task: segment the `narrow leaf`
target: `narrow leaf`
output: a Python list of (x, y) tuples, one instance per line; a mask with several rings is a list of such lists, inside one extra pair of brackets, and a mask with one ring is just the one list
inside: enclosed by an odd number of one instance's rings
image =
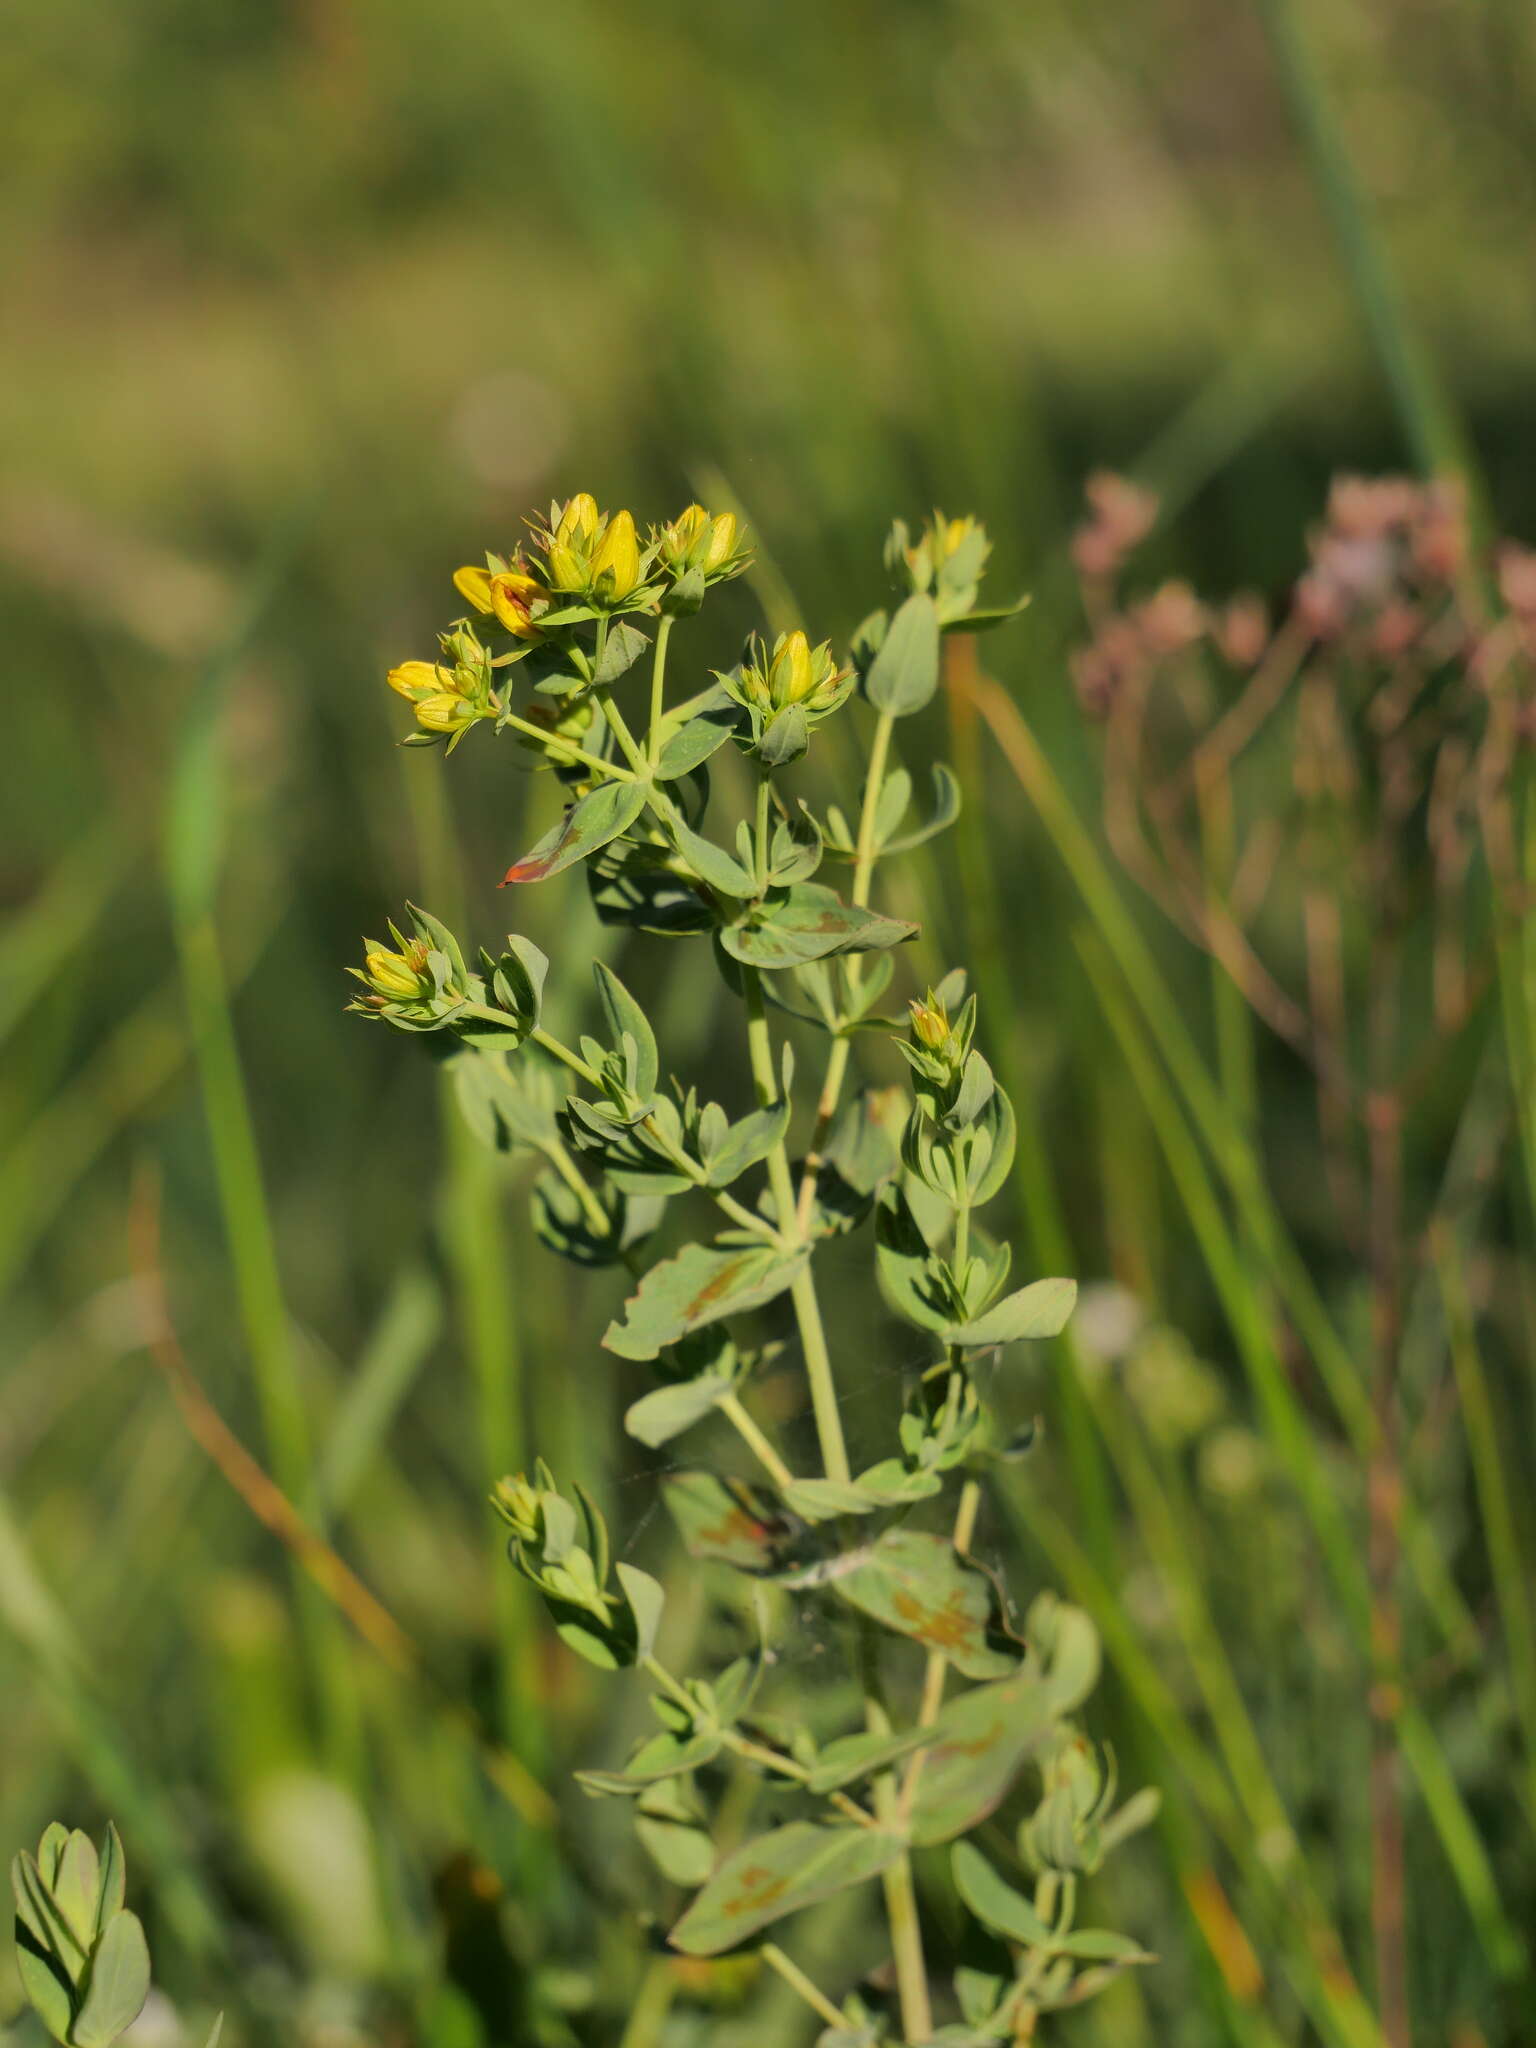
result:
[(704, 1956), (723, 1953), (779, 1919), (872, 1878), (898, 1860), (905, 1845), (901, 1834), (876, 1828), (833, 1829), (796, 1821), (745, 1844), (722, 1862), (672, 1932), (671, 1944), (686, 1954)]
[(606, 781), (579, 799), (549, 833), (508, 869), (502, 885), (542, 881), (595, 852), (623, 833), (637, 818), (645, 803), (644, 785), (633, 781)]
[(1055, 1278), (1038, 1281), (1014, 1292), (975, 1320), (950, 1327), (945, 1333), (949, 1342), (977, 1347), (1056, 1336), (1065, 1326), (1075, 1304), (1078, 1286), (1073, 1279)]

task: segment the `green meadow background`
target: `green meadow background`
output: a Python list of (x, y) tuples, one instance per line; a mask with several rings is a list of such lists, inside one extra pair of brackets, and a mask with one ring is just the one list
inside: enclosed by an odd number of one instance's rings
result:
[[(498, 1560), (485, 1489), (538, 1451), (597, 1490), (624, 1542), (697, 1598), (651, 1510), (650, 1460), (621, 1433), (634, 1370), (597, 1349), (617, 1284), (557, 1265), (528, 1236), (521, 1188), (463, 1141), (409, 1043), (343, 1015), (343, 964), (409, 893), (487, 941), (516, 919), (577, 989), (600, 948), (644, 989), (679, 1066), (712, 1047), (708, 958), (614, 949), (570, 877), (509, 905), (494, 883), (547, 817), (552, 791), (477, 734), (450, 761), (408, 750), (384, 675), (454, 611), (448, 574), (577, 488), (658, 519), (695, 496), (746, 510), (761, 562), (678, 647), (703, 672), (762, 610), (841, 640), (886, 591), (879, 547), (893, 515), (976, 511), (995, 535), (994, 588), (1036, 601), (984, 654), (1038, 739), (1045, 770), (1027, 791), (984, 733), (960, 731), (968, 813), (916, 879), (936, 961), (979, 963), (985, 1040), (1031, 1134), (1012, 1203), (1025, 1271), (1070, 1270), (1093, 1290), (1081, 1335), (1020, 1365), (1017, 1399), (1045, 1440), (989, 1500), (981, 1538), (1023, 1594), (1050, 1583), (1094, 1609), (1110, 1655), (1091, 1723), (1166, 1811), (1098, 1890), (1095, 1918), (1141, 1937), (1163, 1961), (1050, 2035), (1085, 2048), (1375, 2048), (1367, 1794), (1371, 1656), (1337, 1568), (1365, 1551), (1360, 1455), (1319, 1386), (1317, 1351), (1366, 1369), (1364, 1288), (1319, 1194), (1310, 1090), (1291, 1058), (1254, 1031), (1255, 1115), (1234, 1114), (1211, 966), (1147, 908), (1099, 843), (1097, 760), (1066, 666), (1083, 626), (1065, 552), (1089, 470), (1120, 467), (1164, 494), (1145, 573), (1284, 594), (1334, 472), (1461, 465), (1497, 529), (1536, 538), (1536, 35), (1523, 0), (777, 1), (777, 5), (249, 0), (17, 0), (0, 55), (7, 121), (0, 377), (0, 568), (8, 705), (0, 912), (0, 1847), (32, 1843), (48, 1818), (121, 1827), (161, 1986), (134, 2040), (177, 2048), (224, 2006), (232, 2043), (771, 2048), (809, 2038), (799, 2012), (734, 1968), (680, 1974), (651, 1953), (657, 1890), (567, 1771), (617, 1756), (643, 1722), (642, 1688), (573, 1665)], [(1502, 1147), (1476, 1247), (1504, 1308), (1459, 1377), (1444, 1316), (1418, 1332), (1412, 1482), (1429, 1569), (1405, 1583), (1403, 1862), (1417, 2040), (1505, 2048), (1530, 2040), (1536, 1865), (1529, 1703), (1531, 1208), (1516, 1153)], [(166, 1308), (202, 1397), (388, 1612), (327, 1596), (208, 1458), (164, 1369)], [(831, 1318), (855, 1437), (889, 1425), (907, 1356), (899, 1330), (851, 1298)], [(1410, 1135), (1410, 1201), (1434, 1198), (1467, 1075)], [(1496, 1093), (1530, 1056), (1525, 1009), (1493, 998), (1477, 1038)], [(829, 1912), (803, 1939), (834, 1971), (863, 1927)], [(939, 709), (900, 736), (914, 771), (952, 739)], [(789, 1644), (807, 1686), (825, 1682), (811, 1624)], [(1504, 1519), (1487, 1520), (1489, 1437), (1506, 1471)], [(921, 1874), (935, 1927), (952, 1927), (941, 1864)], [(0, 1961), (0, 2031), (21, 1997)]]

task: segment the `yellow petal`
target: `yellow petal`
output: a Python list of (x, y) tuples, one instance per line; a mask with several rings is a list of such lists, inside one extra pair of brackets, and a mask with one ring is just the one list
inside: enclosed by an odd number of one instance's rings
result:
[(456, 570), (453, 579), (454, 585), (465, 599), (479, 611), (487, 614), (493, 610), (491, 573), (484, 567), (469, 565)]
[(433, 664), (423, 660), (409, 660), (390, 670), (387, 676), (389, 686), (407, 699), (413, 699), (424, 693), (433, 693), (441, 687), (438, 668)]
[(590, 543), (596, 532), (599, 516), (595, 499), (587, 492), (575, 494), (563, 507), (556, 527), (555, 539), (568, 542), (574, 538)]
[(639, 579), (639, 551), (633, 518), (627, 510), (621, 510), (611, 520), (591, 563), (592, 580), (614, 598), (622, 598), (632, 591)]
[(469, 721), (473, 717), (459, 696), (445, 692), (417, 701), (416, 716), (418, 724), (428, 731), (452, 732), (460, 725)]
[(727, 513), (717, 516), (712, 525), (705, 560), (705, 567), (712, 570), (717, 568), (730, 557), (736, 547), (738, 527), (734, 515)]
[(496, 618), (509, 631), (519, 638), (532, 639), (539, 637), (537, 628), (530, 620), (529, 607), (533, 598), (542, 594), (539, 584), (532, 577), (509, 571), (496, 574), (490, 581), (491, 602)]

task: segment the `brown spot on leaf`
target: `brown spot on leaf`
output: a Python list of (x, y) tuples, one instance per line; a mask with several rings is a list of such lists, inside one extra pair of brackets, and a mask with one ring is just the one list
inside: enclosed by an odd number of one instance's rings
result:
[(746, 1912), (757, 1910), (773, 1902), (787, 1889), (788, 1877), (776, 1877), (770, 1868), (754, 1866), (740, 1873), (738, 1895), (722, 1902), (720, 1909), (725, 1918), (735, 1918)]
[(947, 1653), (966, 1648), (975, 1638), (977, 1631), (976, 1619), (967, 1611), (965, 1587), (956, 1587), (947, 1596), (942, 1606), (935, 1608), (927, 1606), (912, 1594), (898, 1590), (893, 1597), (893, 1610), (906, 1626), (906, 1632), (932, 1649)]

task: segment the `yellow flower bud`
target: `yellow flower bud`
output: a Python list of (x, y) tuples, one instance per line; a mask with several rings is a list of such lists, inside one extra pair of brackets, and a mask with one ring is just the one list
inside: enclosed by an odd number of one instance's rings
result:
[(417, 701), (415, 706), (417, 722), (425, 730), (443, 733), (452, 733), (473, 720), (476, 715), (459, 695), (448, 692), (442, 692)]
[(812, 687), (811, 653), (806, 633), (797, 629), (776, 642), (770, 669), (770, 691), (775, 704), (782, 707), (801, 702), (808, 696)]
[(504, 1477), (498, 1481), (492, 1495), (493, 1505), (519, 1542), (532, 1543), (538, 1539), (541, 1512), (539, 1491), (521, 1473), (515, 1477)]
[(696, 503), (690, 505), (665, 528), (662, 537), (664, 553), (668, 561), (682, 567), (691, 566), (692, 553), (709, 526), (709, 516), (702, 506)]
[(565, 542), (557, 539), (550, 542), (546, 555), (549, 579), (552, 588), (564, 592), (575, 592), (585, 587), (587, 578), (583, 562), (574, 549)]
[(629, 595), (640, 581), (640, 558), (634, 521), (628, 510), (622, 510), (612, 517), (591, 560), (591, 580), (594, 593), (612, 600), (619, 600)]
[(567, 544), (575, 540), (589, 547), (595, 537), (599, 521), (599, 512), (594, 498), (587, 492), (575, 494), (561, 509), (554, 531), (554, 539)]
[(440, 692), (443, 686), (444, 673), (437, 665), (423, 660), (409, 660), (390, 670), (387, 676), (389, 686), (408, 700), (416, 701), (424, 696)]
[(950, 1022), (944, 1006), (930, 990), (925, 1001), (910, 1001), (909, 1006), (912, 1030), (915, 1038), (930, 1050), (938, 1050), (945, 1044), (950, 1032)]
[(433, 993), (433, 984), (427, 970), (428, 948), (423, 941), (413, 940), (401, 954), (376, 945), (365, 953), (365, 972), (373, 989), (380, 997), (393, 1001), (418, 1000)]
[(708, 572), (717, 569), (735, 552), (738, 538), (738, 522), (733, 514), (723, 513), (715, 518), (710, 527), (709, 538), (703, 565)]

